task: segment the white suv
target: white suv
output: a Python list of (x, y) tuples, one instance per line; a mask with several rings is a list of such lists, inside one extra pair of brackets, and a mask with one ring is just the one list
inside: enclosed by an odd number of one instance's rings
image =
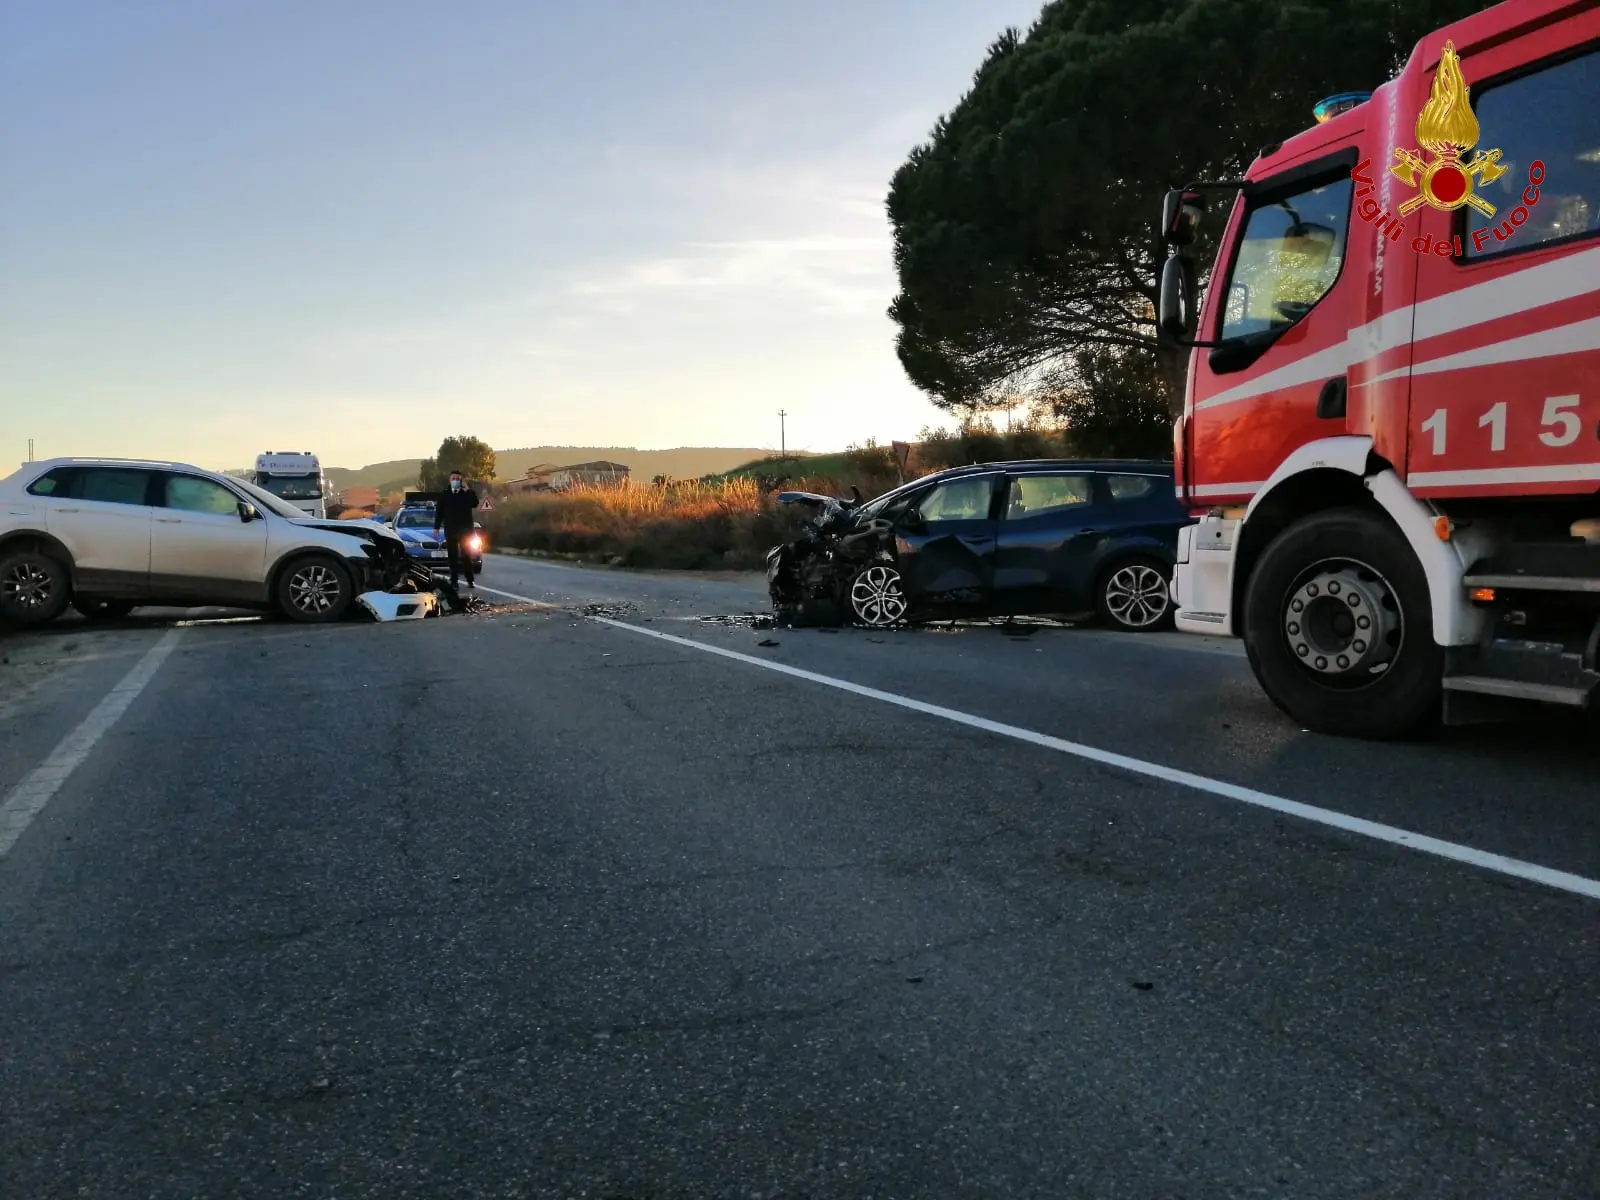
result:
[(404, 544), (394, 532), (369, 521), (317, 520), (246, 481), (179, 463), (73, 457), (29, 463), (0, 483), (0, 623), (27, 626), (52, 621), (71, 605), (87, 616), (121, 615), (139, 605), (277, 608), (300, 622), (334, 621), (346, 614), (359, 591), (396, 585), (407, 571)]

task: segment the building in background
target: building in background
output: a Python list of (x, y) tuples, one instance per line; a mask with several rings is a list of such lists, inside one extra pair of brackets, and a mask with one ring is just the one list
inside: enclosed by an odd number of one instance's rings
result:
[(580, 484), (606, 486), (626, 484), (631, 481), (631, 469), (624, 464), (601, 460), (576, 464), (562, 465), (544, 463), (528, 468), (523, 478), (506, 482), (503, 486), (505, 492), (512, 495), (540, 491), (563, 491)]

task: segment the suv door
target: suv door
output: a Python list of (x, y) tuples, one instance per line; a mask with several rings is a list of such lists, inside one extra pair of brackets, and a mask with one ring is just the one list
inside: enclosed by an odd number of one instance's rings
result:
[(189, 473), (161, 473), (151, 528), (150, 551), (150, 581), (152, 594), (177, 601), (220, 604), (258, 602), (266, 598), (265, 566), (268, 534), (266, 520), (241, 518), (241, 498), (230, 489), (213, 480)]
[(1098, 501), (1093, 473), (1069, 470), (1022, 474), (1009, 476), (994, 565), (994, 612), (1010, 615), (1078, 612), (1093, 606), (1090, 588), (1095, 548), (1102, 539), (1108, 506)]
[(983, 612), (988, 604), (993, 580), (993, 557), (996, 541), (992, 512), (996, 475), (966, 476), (936, 484), (918, 498), (895, 526), (896, 554), (908, 600), (953, 616)]
[(152, 508), (148, 496), (155, 477), (151, 470), (135, 467), (77, 466), (54, 469), (34, 482), (27, 491), (43, 505), (46, 530), (66, 547), (72, 558), (74, 590), (81, 594), (136, 600), (148, 594)]

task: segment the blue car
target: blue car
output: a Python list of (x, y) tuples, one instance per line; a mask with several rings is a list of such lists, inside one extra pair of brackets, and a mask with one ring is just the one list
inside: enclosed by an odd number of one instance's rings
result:
[(780, 493), (777, 500), (807, 513), (801, 538), (771, 549), (767, 559), (769, 593), (776, 614), (785, 624), (895, 625), (936, 618), (1024, 616), (1075, 617), (1094, 613), (1111, 628), (1129, 631), (1161, 629), (1173, 621), (1169, 588), (1180, 529), (1194, 520), (1177, 498), (1171, 463), (1143, 460), (1027, 460), (960, 467), (921, 478), (868, 502), (797, 492)]
[[(444, 573), (448, 571), (448, 556), (442, 536), (434, 533), (434, 507), (430, 504), (406, 505), (397, 511), (393, 519), (393, 528), (405, 545), (407, 553), (413, 558), (426, 561), (435, 572)], [(481, 525), (475, 522), (473, 532), (466, 541), (465, 547), (472, 555), (472, 568), (475, 575), (482, 575), (486, 542)]]

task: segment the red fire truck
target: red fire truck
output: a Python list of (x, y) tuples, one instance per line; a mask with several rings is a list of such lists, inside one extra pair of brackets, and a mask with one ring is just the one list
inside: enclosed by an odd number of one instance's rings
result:
[[(1259, 153), (1243, 181), (1195, 183), (1166, 195), (1161, 233), (1168, 247), (1157, 317), (1163, 336), (1192, 349), (1175, 447), (1178, 488), (1199, 521), (1183, 531), (1172, 590), (1180, 630), (1242, 637), (1256, 677), (1276, 705), (1310, 729), (1371, 739), (1401, 735), (1441, 714), (1451, 724), (1500, 719), (1539, 703), (1585, 708), (1600, 694), (1600, 7), (1595, 0), (1509, 0), (1426, 36), (1398, 76), (1370, 94), (1348, 93), (1317, 105), (1315, 126)], [(1209, 209), (1229, 209), (1203, 303), (1198, 304), (1194, 247)]]

